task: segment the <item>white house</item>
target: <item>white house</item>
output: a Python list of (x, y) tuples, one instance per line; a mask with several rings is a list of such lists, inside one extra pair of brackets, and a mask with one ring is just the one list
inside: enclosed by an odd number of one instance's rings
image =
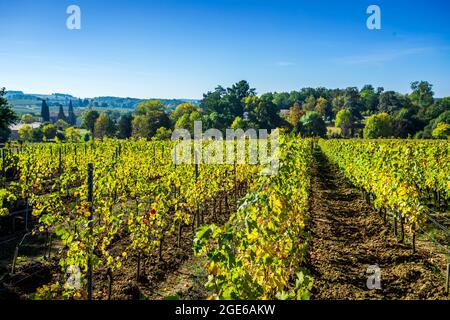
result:
[[(15, 140), (19, 139), (19, 131), (20, 127), (24, 126), (26, 124), (20, 123), (18, 124), (12, 125), (8, 128), (11, 130), (10, 140)], [(28, 124), (29, 125), (34, 129), (38, 128), (40, 127), (42, 123), (40, 122), (35, 122)]]

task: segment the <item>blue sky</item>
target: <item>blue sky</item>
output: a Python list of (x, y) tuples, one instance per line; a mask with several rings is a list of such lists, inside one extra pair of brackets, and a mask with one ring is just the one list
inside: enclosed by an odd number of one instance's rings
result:
[[(437, 96), (450, 96), (450, 25), (448, 21), (450, 6), (449, 1), (374, 1), (357, 0), (351, 1), (218, 0), (127, 0), (69, 0), (0, 0), (0, 85), (10, 90), (22, 90), (29, 93), (68, 93), (82, 97), (104, 96), (108, 95), (145, 98), (201, 98), (202, 94), (220, 84), (227, 86), (245, 78), (260, 93), (271, 91), (289, 91), (308, 86), (343, 87), (369, 84), (408, 93), (410, 81), (427, 80), (433, 84)], [(66, 8), (73, 3), (81, 8), (82, 30), (67, 30), (66, 25)], [(372, 3), (381, 7), (382, 30), (369, 30), (366, 26), (366, 9)]]

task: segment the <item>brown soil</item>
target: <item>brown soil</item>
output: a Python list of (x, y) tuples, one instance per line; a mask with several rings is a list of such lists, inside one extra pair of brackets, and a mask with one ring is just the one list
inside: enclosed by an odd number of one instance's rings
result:
[[(140, 260), (140, 276), (137, 280), (137, 254), (132, 255), (122, 261), (123, 267), (119, 270), (112, 273), (111, 299), (115, 300), (162, 299), (168, 298), (189, 299), (206, 299), (209, 295), (204, 286), (207, 280), (207, 274), (203, 267), (205, 262), (194, 256), (193, 249), (193, 240), (196, 232), (192, 226), (184, 226), (179, 247), (177, 237), (173, 232), (165, 237), (162, 252), (162, 259), (159, 258), (159, 251), (156, 247), (149, 256), (142, 255)], [(57, 281), (64, 283), (67, 276), (59, 272), (58, 259), (53, 256), (51, 261), (45, 262), (34, 262), (26, 252), (21, 252), (25, 260), (18, 267), (17, 273), (12, 278), (7, 273), (10, 260), (9, 257), (20, 237), (11, 242), (11, 249), (4, 254), (5, 258), (3, 262), (3, 250), (0, 250), (0, 269), (4, 274), (0, 274), (0, 300), (7, 299), (29, 299), (38, 287), (48, 283)], [(226, 193), (222, 192), (216, 193), (215, 200), (207, 203), (204, 209), (203, 224), (215, 223), (221, 225), (227, 221), (231, 213), (236, 210), (233, 191)], [(93, 299), (98, 300), (108, 299), (109, 291), (109, 283), (106, 270), (101, 269), (94, 272), (93, 279)], [(113, 256), (120, 256), (129, 243), (129, 238), (124, 236), (113, 244), (110, 251)], [(241, 197), (245, 192), (246, 188), (244, 184), (238, 188)], [(38, 255), (42, 251), (32, 253)], [(43, 249), (42, 245), (37, 247)]]
[[(141, 258), (141, 268), (139, 280), (137, 280), (137, 258), (136, 254), (123, 261), (123, 266), (120, 270), (113, 273), (113, 278), (111, 294), (111, 300), (136, 300), (141, 299), (146, 300), (171, 299), (175, 298), (193, 300), (206, 299), (209, 295), (204, 286), (207, 280), (207, 274), (203, 267), (205, 263), (193, 255), (193, 241), (195, 234), (191, 226), (186, 226), (183, 230), (181, 244), (178, 248), (176, 234), (171, 234), (165, 238), (162, 253), (162, 260), (159, 259), (159, 253), (157, 248), (151, 255)], [(216, 196), (217, 202), (210, 201), (205, 209), (203, 224), (209, 224), (214, 223), (220, 225), (226, 222), (232, 212), (236, 209), (232, 194), (228, 193), (228, 207), (225, 203), (225, 194), (220, 192)], [(103, 272), (94, 274), (94, 299), (103, 300), (108, 298), (108, 283), (105, 269)], [(111, 251), (120, 255), (129, 240), (127, 237), (115, 244)]]
[[(312, 182), (312, 191), (310, 215), (311, 248), (310, 255), (310, 269), (314, 277), (313, 298), (318, 300), (375, 299), (447, 299), (443, 292), (444, 280), (441, 273), (442, 266), (434, 265), (442, 259), (426, 250), (422, 243), (417, 245), (418, 249), (414, 255), (410, 245), (399, 243), (378, 213), (363, 200), (360, 193), (346, 182), (341, 173), (327, 161), (323, 154), (317, 153), (317, 162)], [(368, 266), (379, 265), (381, 273), (381, 289), (369, 290), (367, 286), (368, 274)]]

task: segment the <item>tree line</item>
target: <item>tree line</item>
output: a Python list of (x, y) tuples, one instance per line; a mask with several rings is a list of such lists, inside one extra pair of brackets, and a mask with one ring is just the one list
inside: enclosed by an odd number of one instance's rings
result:
[[(220, 130), (231, 129), (270, 129), (279, 128), (297, 133), (303, 136), (338, 137), (356, 137), (377, 138), (381, 137), (416, 138), (445, 138), (450, 136), (450, 96), (440, 99), (434, 98), (433, 85), (426, 81), (418, 81), (411, 83), (411, 93), (403, 94), (393, 91), (385, 91), (383, 87), (374, 88), (371, 84), (361, 88), (349, 87), (344, 89), (312, 88), (303, 88), (298, 91), (284, 92), (271, 92), (258, 95), (256, 91), (247, 81), (243, 80), (227, 88), (220, 86), (204, 94), (198, 106), (186, 102), (180, 104), (174, 109), (170, 109), (159, 100), (142, 101), (134, 111), (126, 114), (101, 113), (89, 108), (82, 116), (81, 127), (88, 130), (90, 136), (82, 139), (110, 137), (126, 138), (169, 139), (174, 129), (187, 129), (193, 131), (195, 121), (202, 121), (203, 129), (215, 128)], [(54, 124), (58, 133), (76, 125), (76, 120), (71, 103), (67, 118), (61, 106), (58, 116), (59, 123)], [(49, 126), (49, 109), (44, 100), (41, 115), (45, 125)]]
[(170, 137), (172, 130), (181, 128), (193, 131), (195, 121), (202, 121), (203, 129), (215, 128), (221, 130), (229, 128), (235, 129), (262, 128), (267, 129), (282, 128), (305, 136), (354, 137), (376, 138), (380, 137), (417, 138), (444, 138), (450, 136), (450, 97), (439, 99), (435, 98), (431, 83), (424, 81), (411, 82), (411, 93), (403, 94), (367, 85), (360, 90), (356, 86), (343, 89), (311, 88), (303, 88), (299, 91), (257, 94), (256, 89), (252, 88), (248, 82), (243, 80), (227, 88), (220, 86), (204, 94), (198, 107), (188, 103), (182, 103), (169, 112), (160, 101), (147, 101), (140, 103), (134, 113), (122, 116), (116, 124), (107, 114), (102, 116), (95, 111), (89, 111), (84, 115), (83, 124), (95, 136), (118, 136), (119, 138), (142, 137), (150, 139), (164, 139)]

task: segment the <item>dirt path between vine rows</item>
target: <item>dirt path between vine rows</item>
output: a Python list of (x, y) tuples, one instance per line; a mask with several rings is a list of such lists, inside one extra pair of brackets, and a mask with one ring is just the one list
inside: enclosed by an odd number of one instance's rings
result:
[[(310, 268), (314, 278), (313, 299), (323, 300), (360, 299), (447, 299), (443, 292), (444, 280), (437, 265), (440, 258), (419, 246), (417, 251), (414, 255), (410, 245), (398, 243), (378, 213), (363, 200), (359, 191), (349, 185), (336, 167), (330, 164), (322, 153), (316, 152), (316, 163), (312, 184), (310, 219), (311, 245), (310, 254)], [(369, 276), (368, 267), (376, 265), (380, 267), (381, 289), (375, 290), (368, 290), (367, 281)]]

